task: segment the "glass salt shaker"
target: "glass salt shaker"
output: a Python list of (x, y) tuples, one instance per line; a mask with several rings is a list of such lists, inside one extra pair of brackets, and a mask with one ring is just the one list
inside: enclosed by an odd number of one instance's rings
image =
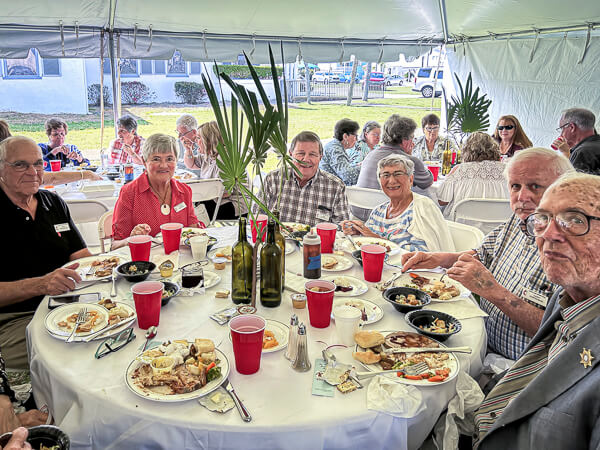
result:
[(290, 325), (288, 343), (284, 357), (292, 362), (295, 360), (297, 348), (297, 338), (298, 322), (298, 318), (296, 314), (292, 314), (290, 321)]
[(292, 366), (293, 369), (299, 372), (305, 372), (311, 369), (311, 365), (308, 354), (306, 328), (302, 322), (298, 327), (297, 346), (297, 354)]

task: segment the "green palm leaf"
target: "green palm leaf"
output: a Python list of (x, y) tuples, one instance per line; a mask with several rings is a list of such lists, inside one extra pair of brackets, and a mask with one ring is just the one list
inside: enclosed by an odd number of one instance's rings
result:
[(459, 89), (458, 90), (458, 96), (452, 96), (450, 104), (446, 104), (448, 127), (448, 131), (455, 135), (461, 136), (461, 143), (465, 136), (473, 132), (487, 130), (489, 126), (489, 110), (492, 100), (487, 98), (487, 94), (480, 94), (480, 88), (473, 89), (472, 76), (470, 72), (464, 87), (456, 74), (455, 75)]

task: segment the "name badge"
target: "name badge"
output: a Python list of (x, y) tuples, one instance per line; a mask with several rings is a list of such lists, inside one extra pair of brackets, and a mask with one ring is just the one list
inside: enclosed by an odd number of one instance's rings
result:
[(68, 231), (70, 231), (70, 228), (69, 223), (63, 223), (61, 224), (55, 224), (54, 227), (56, 232), (58, 233)]
[(329, 221), (331, 216), (331, 210), (321, 205), (317, 207), (316, 218), (317, 219), (321, 221)]
[(175, 212), (179, 212), (186, 208), (187, 206), (185, 202), (181, 202), (181, 203), (175, 206), (174, 208)]
[(543, 294), (532, 289), (523, 288), (522, 293), (522, 297), (527, 300), (534, 303), (539, 305), (545, 308), (547, 304), (548, 300), (547, 296), (543, 295)]

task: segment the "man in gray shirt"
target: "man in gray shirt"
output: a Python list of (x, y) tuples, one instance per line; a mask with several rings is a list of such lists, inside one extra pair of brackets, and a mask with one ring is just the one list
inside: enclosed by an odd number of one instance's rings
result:
[[(382, 138), (382, 145), (376, 150), (369, 152), (363, 162), (357, 184), (357, 187), (376, 189), (381, 189), (377, 177), (377, 165), (380, 160), (392, 154), (396, 154), (405, 156), (413, 161), (414, 165), (414, 178), (413, 185), (421, 189), (426, 189), (432, 185), (433, 181), (433, 176), (420, 159), (411, 155), (414, 144), (413, 140), (415, 131), (417, 124), (411, 119), (394, 114), (388, 118), (383, 127)], [(364, 221), (367, 220), (370, 210), (356, 207), (351, 207), (352, 214)]]

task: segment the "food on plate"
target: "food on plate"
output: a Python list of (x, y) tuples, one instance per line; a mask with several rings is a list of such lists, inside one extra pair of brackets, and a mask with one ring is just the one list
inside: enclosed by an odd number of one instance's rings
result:
[(386, 338), (380, 333), (376, 331), (358, 331), (354, 336), (355, 342), (361, 347), (366, 348), (370, 348), (375, 347), (384, 343)]
[(215, 255), (215, 257), (220, 258), (225, 258), (230, 261), (231, 261), (232, 257), (232, 246), (227, 246), (216, 250)]
[(278, 346), (279, 344), (273, 332), (265, 329), (263, 336), (263, 341), (262, 348), (264, 349), (268, 349), (273, 348)]
[(385, 338), (385, 344), (389, 347), (395, 348), (400, 347), (439, 347), (439, 344), (427, 337), (417, 333), (399, 331), (394, 333), (388, 334)]
[[(86, 317), (86, 321), (78, 326), (75, 333), (81, 333), (90, 332), (97, 323), (101, 321), (102, 317), (98, 311), (93, 310), (87, 312)], [(74, 313), (70, 315), (63, 321), (58, 322), (57, 326), (67, 331), (72, 331), (75, 324), (77, 320), (78, 313)]]
[(174, 264), (172, 261), (167, 259), (159, 265), (160, 275), (164, 278), (173, 276)]
[(326, 256), (326, 257), (323, 258), (322, 267), (325, 269), (332, 269), (336, 266), (338, 265), (338, 260), (335, 258)]
[(214, 349), (214, 343), (209, 339), (196, 339), (193, 343), (181, 340), (167, 341), (158, 347), (145, 351), (139, 359), (145, 361), (150, 359), (150, 363), (144, 363), (134, 370), (131, 377), (136, 386), (147, 393), (157, 393), (165, 395), (181, 394), (195, 391), (213, 380), (221, 377), (221, 368)]
[(354, 359), (366, 364), (373, 364), (378, 363), (381, 359), (381, 355), (373, 352), (374, 351), (369, 350), (368, 351), (362, 352), (354, 352), (353, 355)]
[(351, 381), (349, 380), (339, 384), (336, 386), (339, 391), (344, 394), (351, 392), (357, 389), (357, 386)]
[(433, 321), (429, 326), (422, 325), (418, 327), (421, 329), (433, 333), (451, 333), (455, 331), (456, 327), (454, 323), (450, 323), (448, 326), (444, 320), (438, 318)]
[(53, 445), (49, 447), (45, 446), (44, 444), (40, 444), (40, 450), (60, 450), (61, 446), (59, 445)]
[(103, 277), (111, 275), (113, 269), (119, 264), (120, 258), (116, 256), (112, 256), (112, 257), (104, 259), (100, 259), (92, 261), (91, 266), (96, 268), (93, 275), (97, 277)]
[(296, 223), (284, 223), (284, 227), (290, 232), (307, 232), (310, 230), (310, 226), (306, 224)]
[(456, 286), (437, 280), (432, 280), (428, 278), (420, 276), (414, 273), (410, 273), (411, 283), (404, 285), (407, 287), (416, 287), (425, 292), (432, 298), (440, 300), (449, 300), (460, 295), (460, 291)]
[(386, 252), (390, 252), (392, 250), (388, 242), (383, 241), (363, 242), (357, 239), (353, 240), (358, 248), (359, 248), (363, 245), (369, 244), (373, 244), (378, 245), (385, 248)]
[(193, 238), (191, 237), (207, 234), (199, 230), (183, 229), (185, 230), (182, 230), (181, 237), (184, 239), (186, 239)]
[(228, 298), (230, 291), (225, 289), (221, 290), (217, 290), (215, 294), (215, 297), (218, 298)]
[(138, 268), (134, 263), (127, 268), (127, 275), (142, 275), (148, 272), (148, 270), (146, 269)]
[(108, 325), (112, 325), (118, 323), (127, 318), (133, 316), (133, 312), (122, 306), (117, 304), (108, 298), (104, 298), (97, 303), (109, 310)]
[(403, 305), (418, 306), (422, 305), (423, 303), (421, 300), (417, 299), (415, 295), (414, 294), (410, 294), (406, 296), (402, 294), (398, 295), (396, 295), (393, 300), (395, 302)]
[(347, 300), (344, 304), (348, 306), (351, 306), (356, 308), (360, 310), (361, 312), (361, 320), (366, 321), (368, 320), (368, 317), (365, 306), (363, 302), (359, 300)]
[(174, 288), (164, 288), (162, 294), (161, 299), (163, 299), (175, 295), (176, 291)]
[(213, 260), (213, 265), (216, 271), (217, 270), (221, 270), (225, 269), (226, 265), (227, 259), (222, 257), (218, 257), (214, 259)]
[(336, 292), (349, 292), (353, 290), (354, 288), (352, 285), (351, 280), (350, 280), (346, 277), (338, 277), (333, 280), (333, 281), (336, 286)]
[(98, 302), (98, 304), (104, 307), (108, 310), (110, 311), (112, 309), (117, 307), (117, 304), (112, 301), (112, 300), (108, 298), (104, 298)]

